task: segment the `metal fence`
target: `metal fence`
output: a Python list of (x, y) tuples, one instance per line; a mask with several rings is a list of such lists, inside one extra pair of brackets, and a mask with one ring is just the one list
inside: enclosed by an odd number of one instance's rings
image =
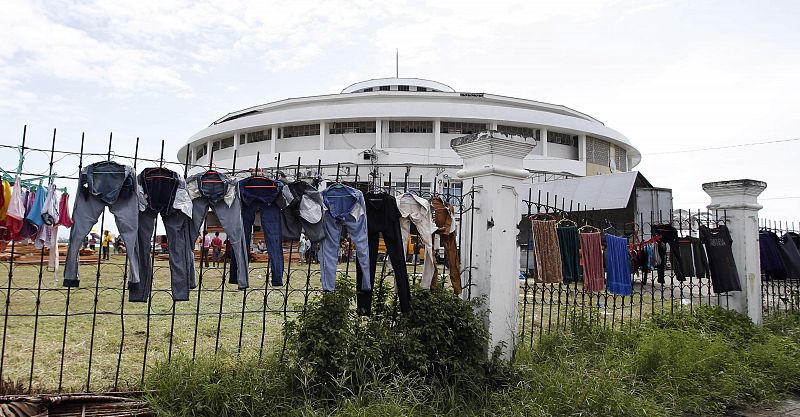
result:
[[(227, 259), (218, 266), (207, 266), (205, 258), (197, 259), (197, 288), (191, 292), (189, 301), (173, 302), (170, 286), (170, 272), (166, 256), (158, 253), (156, 241), (157, 228), (153, 238), (153, 288), (146, 303), (129, 302), (126, 286), (128, 267), (124, 254), (113, 256), (107, 261), (101, 260), (100, 251), (93, 255), (81, 257), (81, 288), (62, 288), (63, 271), (48, 270), (45, 249), (33, 249), (33, 245), (11, 242), (0, 257), (0, 299), (4, 300), (0, 348), (0, 381), (27, 391), (115, 391), (140, 387), (150, 366), (157, 360), (171, 361), (178, 354), (194, 358), (226, 352), (263, 356), (282, 353), (287, 346), (282, 329), (285, 323), (303, 313), (311, 301), (322, 293), (319, 264), (314, 262), (299, 263), (297, 242), (283, 242), (287, 259), (283, 287), (271, 286), (269, 262), (250, 262), (250, 288), (238, 290), (228, 282)], [(213, 165), (213, 152), (208, 166), (199, 167), (165, 159), (163, 140), (159, 159), (143, 153), (137, 138), (132, 154), (127, 154), (114, 146), (112, 135), (101, 146), (81, 136), (79, 151), (58, 150), (54, 130), (51, 147), (47, 149), (26, 147), (26, 131), (19, 146), (0, 145), (1, 161), (20, 160), (15, 173), (25, 180), (41, 181), (45, 185), (52, 181), (73, 194), (81, 168), (91, 163), (110, 159), (133, 166), (137, 173), (148, 166), (163, 166), (185, 175), (193, 168), (209, 168), (233, 175), (248, 175), (253, 167), (238, 168), (234, 165), (227, 169)], [(316, 163), (281, 166), (279, 155), (276, 165), (262, 167), (271, 174), (300, 178), (310, 171), (315, 172), (312, 182), (337, 180), (361, 189), (377, 186), (390, 193), (413, 192), (425, 198), (440, 195), (455, 207), (459, 237), (465, 225), (461, 218), (471, 209), (471, 192), (451, 183), (437, 191), (437, 182), (427, 189), (407, 172), (399, 182), (375, 173), (387, 168), (377, 164), (341, 164), (342, 172)], [(393, 289), (394, 275), (384, 256), (379, 256), (374, 288)], [(409, 258), (409, 278), (415, 285), (423, 275), (421, 257), (417, 248)], [(339, 263), (338, 273), (355, 276), (356, 256), (350, 256)], [(462, 264), (465, 293), (471, 293), (472, 267)], [(98, 222), (99, 232), (112, 222), (111, 214), (103, 213)], [(447, 265), (441, 261), (438, 266), (441, 276), (447, 276)], [(47, 167), (46, 172), (30, 172), (29, 166)], [(460, 241), (460, 247), (468, 251), (472, 243)]]
[[(800, 311), (800, 275), (797, 275), (800, 271), (793, 270), (791, 265), (785, 265), (786, 269), (785, 273), (770, 273), (762, 270), (762, 309), (765, 317), (787, 311)], [(767, 219), (759, 219), (760, 238), (770, 239), (769, 234), (775, 234), (773, 242), (779, 241), (783, 242), (793, 234), (800, 232), (794, 222), (774, 221)], [(783, 253), (780, 261), (789, 264), (791, 260), (787, 259), (789, 254)]]
[[(641, 270), (632, 270), (632, 295), (620, 295), (609, 292), (607, 287), (601, 293), (585, 290), (582, 282), (552, 284), (539, 282), (530, 274), (521, 274), (520, 321), (520, 340), (533, 346), (537, 339), (546, 333), (566, 329), (577, 320), (586, 320), (609, 329), (621, 329), (636, 323), (655, 313), (691, 312), (703, 305), (728, 305), (728, 293), (714, 294), (710, 279), (691, 276), (680, 279), (675, 273), (669, 260), (665, 271), (664, 282), (658, 282), (655, 269), (646, 274)], [(558, 218), (570, 219), (579, 225), (591, 225), (604, 232), (627, 238), (631, 245), (646, 241), (650, 233), (649, 224), (669, 224), (676, 228), (680, 237), (698, 237), (698, 226), (702, 224), (710, 227), (727, 222), (725, 211), (691, 210), (672, 210), (665, 212), (638, 213), (639, 219), (621, 225), (607, 221), (602, 211), (552, 195), (538, 193), (534, 196), (531, 190), (526, 201), (529, 216), (538, 213), (556, 214)], [(521, 262), (523, 266), (534, 262), (532, 250), (522, 250)], [(533, 245), (530, 241), (520, 243), (523, 248)]]

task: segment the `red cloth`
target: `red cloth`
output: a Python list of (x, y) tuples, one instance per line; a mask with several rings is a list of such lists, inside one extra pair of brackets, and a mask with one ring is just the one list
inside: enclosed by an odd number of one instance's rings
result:
[(62, 193), (60, 198), (59, 207), (59, 218), (56, 224), (69, 228), (71, 228), (73, 224), (70, 213), (69, 208), (69, 193)]
[(221, 239), (217, 236), (215, 236), (212, 240), (211, 245), (216, 248), (221, 248), (223, 243)]

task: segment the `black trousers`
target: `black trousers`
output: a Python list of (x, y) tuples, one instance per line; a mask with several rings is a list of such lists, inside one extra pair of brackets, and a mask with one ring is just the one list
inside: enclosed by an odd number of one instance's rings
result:
[(371, 291), (362, 291), (362, 278), (361, 269), (356, 267), (357, 277), (357, 309), (359, 315), (366, 316), (371, 315), (372, 296), (373, 292), (377, 291), (374, 283), (376, 271), (380, 233), (382, 234), (386, 248), (395, 276), (395, 288), (399, 299), (401, 312), (406, 313), (411, 310), (411, 301), (410, 289), (404, 250), (400, 228), (399, 219), (388, 220), (386, 230), (369, 227), (368, 234)]

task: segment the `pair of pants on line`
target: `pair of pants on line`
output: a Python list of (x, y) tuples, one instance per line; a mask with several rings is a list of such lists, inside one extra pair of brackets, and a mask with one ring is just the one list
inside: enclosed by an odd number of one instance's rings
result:
[(322, 286), (324, 291), (334, 291), (335, 287), (338, 258), (342, 232), (342, 227), (346, 228), (351, 239), (356, 247), (358, 266), (363, 274), (360, 287), (362, 291), (371, 291), (371, 284), (369, 262), (369, 249), (367, 233), (367, 219), (363, 194), (359, 191), (347, 186), (341, 185), (323, 190), (323, 198), (328, 208), (323, 215), (323, 223), (326, 236), (320, 244), (322, 253), (319, 259), (322, 279)]
[[(195, 242), (199, 234), (209, 208), (212, 207), (226, 234), (231, 243), (234, 255), (232, 259), (229, 282), (237, 284), (239, 289), (249, 288), (248, 277), (249, 272), (247, 250), (244, 239), (244, 232), (242, 224), (241, 203), (239, 198), (235, 198), (229, 206), (224, 199), (213, 201), (206, 197), (202, 196), (193, 199), (193, 213), (192, 217), (193, 225), (191, 229), (190, 242)], [(208, 258), (208, 247), (206, 250), (206, 263)]]
[[(411, 298), (407, 268), (405, 261), (405, 252), (399, 220), (400, 216), (395, 198), (385, 193), (368, 193), (366, 197), (366, 206), (368, 233), (370, 280), (371, 288), (374, 288), (379, 242), (379, 237), (382, 233), (395, 278), (395, 290), (398, 296), (402, 313), (408, 313), (411, 309)], [(363, 273), (357, 268), (357, 307), (359, 315), (366, 316), (371, 315), (372, 291), (365, 291), (362, 287)]]
[[(192, 250), (193, 242), (191, 231), (193, 226), (190, 218), (181, 212), (176, 212), (168, 216), (161, 218), (166, 231), (171, 279), (172, 296), (174, 301), (189, 301), (189, 290), (196, 287), (195, 279), (194, 255)], [(129, 302), (146, 302), (151, 292), (153, 279), (151, 250), (152, 240), (158, 213), (149, 208), (139, 213), (139, 219), (138, 240), (140, 249), (138, 253), (138, 262), (141, 273), (141, 285), (135, 288), (131, 288), (129, 295)]]
[(242, 218), (244, 229), (245, 240), (248, 245), (248, 254), (252, 235), (252, 228), (255, 221), (257, 211), (260, 211), (261, 226), (265, 237), (271, 270), (272, 275), (271, 282), (273, 286), (279, 286), (283, 285), (284, 260), (281, 235), (281, 211), (277, 206), (261, 204), (257, 203), (244, 206), (242, 210)]
[[(441, 245), (445, 248), (446, 259), (453, 291), (458, 296), (462, 291), (460, 255), (457, 246), (457, 240), (453, 215), (453, 205), (446, 203), (440, 196), (436, 196), (431, 199), (431, 204), (434, 214), (434, 219), (440, 239)], [(434, 275), (433, 281), (431, 287), (438, 287), (438, 270)]]
[(239, 188), (242, 204), (241, 215), (243, 224), (245, 240), (248, 250), (248, 255), (251, 245), (252, 231), (258, 211), (260, 215), (261, 226), (267, 245), (272, 276), (270, 281), (274, 287), (283, 285), (284, 260), (282, 242), (281, 219), (281, 211), (276, 200), (280, 197), (281, 191), (284, 186), (281, 182), (259, 177), (250, 177), (239, 181)]
[(109, 204), (89, 192), (78, 191), (73, 209), (73, 226), (71, 230), (64, 271), (64, 287), (79, 287), (79, 253), (83, 239), (87, 235), (106, 207), (114, 214), (117, 228), (122, 237), (127, 249), (127, 258), (130, 262), (128, 277), (129, 288), (134, 289), (140, 284), (139, 264), (135, 261), (139, 258), (137, 241), (138, 225), (138, 199), (135, 192), (120, 193), (114, 202)]

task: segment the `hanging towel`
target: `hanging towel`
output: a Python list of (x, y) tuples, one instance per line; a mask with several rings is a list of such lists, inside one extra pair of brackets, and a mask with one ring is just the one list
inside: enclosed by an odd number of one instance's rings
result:
[(61, 194), (58, 211), (59, 215), (58, 220), (58, 224), (65, 227), (70, 228), (72, 227), (73, 223), (70, 213), (69, 204), (69, 194), (65, 192)]
[(558, 283), (562, 282), (563, 277), (560, 248), (559, 247), (555, 221), (544, 221), (532, 220), (532, 231), (534, 236), (535, 246), (535, 254), (537, 266), (537, 281), (544, 283)]
[(568, 283), (576, 282), (581, 280), (579, 262), (580, 243), (576, 226), (557, 227), (557, 232), (559, 248), (561, 255), (563, 278), (564, 283)]
[(606, 235), (607, 245), (607, 260), (608, 288), (609, 292), (623, 296), (632, 294), (632, 283), (627, 239), (611, 235)]
[(58, 208), (56, 204), (55, 192), (56, 188), (54, 184), (51, 184), (47, 191), (41, 213), (41, 218), (43, 223), (34, 242), (36, 248), (40, 249), (47, 246), (49, 252), (48, 267), (52, 269), (54, 273), (54, 281), (57, 281), (56, 273), (58, 269), (59, 263), (57, 242), (58, 238), (58, 226), (56, 222), (58, 218)]
[(603, 271), (603, 257), (601, 239), (600, 233), (580, 233), (580, 243), (582, 258), (584, 289), (590, 292), (601, 292), (605, 287), (605, 283)]

